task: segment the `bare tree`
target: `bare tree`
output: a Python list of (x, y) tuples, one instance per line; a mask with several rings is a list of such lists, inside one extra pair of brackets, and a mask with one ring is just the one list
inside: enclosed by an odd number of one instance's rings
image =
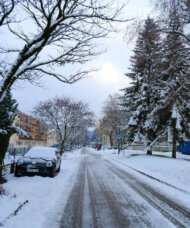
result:
[(61, 155), (63, 152), (63, 150), (66, 139), (67, 139), (68, 125), (70, 119), (73, 114), (73, 101), (69, 98), (65, 97), (61, 98), (57, 98), (50, 99), (46, 101), (42, 102), (39, 103), (34, 109), (34, 113), (45, 122), (53, 129), (54, 129), (59, 139), (61, 147)]
[(0, 26), (4, 25), (10, 22), (10, 20), (11, 22), (13, 18), (11, 17), (10, 16), (13, 11), (16, 4), (17, 4), (17, 0), (1, 0), (0, 5)]
[(72, 98), (64, 97), (57, 97), (43, 102), (41, 102), (35, 107), (34, 112), (35, 114), (45, 122), (53, 129), (54, 129), (57, 134), (60, 141), (61, 149), (60, 153), (62, 154), (64, 151), (64, 146), (67, 141), (70, 141), (72, 144), (74, 140), (80, 133), (81, 135), (81, 130), (86, 129), (86, 128), (91, 126), (93, 122), (93, 113), (89, 111), (88, 105), (80, 101), (81, 102), (76, 102), (71, 99)]
[[(23, 43), (23, 47), (21, 48), (9, 45), (9, 47), (2, 46), (0, 49), (2, 54), (12, 57), (10, 62), (0, 67), (0, 74), (2, 78), (0, 82), (0, 103), (6, 94), (6, 91), (19, 79), (25, 79), (31, 81), (37, 79), (43, 75), (47, 75), (55, 78), (65, 83), (73, 83), (87, 75), (89, 71), (87, 70), (78, 70), (71, 75), (64, 74), (62, 70), (57, 71), (57, 67), (64, 67), (68, 64), (77, 64), (81, 65), (92, 59), (95, 56), (101, 53), (101, 51), (97, 49), (97, 45), (94, 41), (106, 36), (110, 31), (115, 31), (111, 22), (127, 21), (122, 19), (121, 21), (120, 14), (124, 6), (118, 3), (120, 1), (108, 0), (104, 1), (98, 0), (51, 0), (26, 0), (24, 1), (19, 1), (17, 8), (23, 13), (22, 18), (29, 18), (25, 21), (21, 20), (23, 22), (12, 25), (8, 24), (8, 31)], [(29, 32), (24, 25), (27, 21), (31, 26), (31, 30)], [(15, 55), (14, 62), (12, 59)]]
[(106, 116), (104, 116), (101, 120), (100, 118), (98, 129), (98, 133), (100, 138), (104, 137), (103, 136), (103, 135), (107, 135), (109, 138), (111, 148), (113, 147), (113, 143), (114, 135), (113, 136), (114, 132), (114, 129), (111, 123), (109, 118)]
[(95, 126), (94, 125), (94, 115), (89, 109), (88, 104), (86, 104), (80, 101), (81, 102), (76, 103), (75, 106), (75, 111), (74, 115), (73, 115), (68, 128), (69, 128), (67, 142), (70, 143), (72, 149), (72, 146), (78, 138), (80, 142), (81, 140), (79, 139), (82, 139), (86, 133), (89, 127)]
[(124, 123), (125, 125), (124, 119), (125, 121), (124, 117), (125, 113), (123, 112), (121, 107), (119, 104), (118, 95), (116, 94), (112, 95), (109, 95), (108, 99), (106, 100), (104, 105), (103, 108), (103, 112), (104, 116), (103, 117), (100, 121), (99, 126), (99, 132), (101, 132), (109, 137), (111, 147), (113, 147), (113, 141), (116, 137), (116, 133), (118, 133), (122, 131), (124, 131)]

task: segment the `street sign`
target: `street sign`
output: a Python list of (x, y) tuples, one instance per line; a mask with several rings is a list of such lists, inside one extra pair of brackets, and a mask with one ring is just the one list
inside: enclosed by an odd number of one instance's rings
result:
[(121, 137), (121, 133), (116, 133), (117, 140), (118, 139), (122, 138)]

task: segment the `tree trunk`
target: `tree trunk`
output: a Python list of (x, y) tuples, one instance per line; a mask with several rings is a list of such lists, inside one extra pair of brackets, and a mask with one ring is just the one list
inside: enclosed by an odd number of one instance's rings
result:
[(176, 152), (177, 144), (176, 146), (177, 142), (177, 134), (176, 123), (176, 119), (173, 124), (173, 133), (172, 148), (172, 158), (176, 158)]
[(148, 142), (146, 146), (149, 147), (147, 151), (147, 155), (152, 155), (152, 148), (148, 146), (152, 143)]
[(64, 145), (66, 141), (66, 137), (67, 133), (66, 130), (67, 132), (67, 126), (65, 123), (64, 129), (64, 133), (63, 137), (61, 131), (58, 133), (60, 134), (61, 146), (60, 155), (62, 156), (64, 152)]
[[(8, 90), (10, 90), (10, 89), (14, 83), (17, 79), (17, 77), (14, 77), (15, 74), (21, 65), (23, 63), (19, 63), (15, 66), (12, 66), (12, 68), (9, 74), (7, 75), (6, 76), (6, 81), (5, 79), (1, 85), (0, 90), (0, 104), (2, 103), (4, 98), (6, 95)], [(19, 60), (22, 61), (23, 61), (23, 59)]]
[(112, 134), (113, 133), (109, 134), (110, 144), (112, 150), (113, 147), (113, 143)]
[(72, 146), (74, 142), (74, 141), (75, 140), (71, 141), (70, 148), (70, 152), (72, 150)]
[(65, 142), (64, 139), (61, 143), (60, 155), (62, 156), (64, 152), (64, 146)]
[(5, 155), (7, 151), (9, 145), (9, 141), (11, 136), (11, 133), (7, 133), (9, 134), (0, 134), (0, 179), (2, 179), (3, 163)]

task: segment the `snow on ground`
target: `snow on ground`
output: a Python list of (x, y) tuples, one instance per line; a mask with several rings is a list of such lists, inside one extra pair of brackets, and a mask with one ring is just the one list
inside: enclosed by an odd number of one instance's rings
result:
[(142, 151), (138, 151), (132, 150), (134, 151), (121, 151), (120, 155), (118, 157), (117, 150), (103, 150), (99, 152), (107, 159), (115, 159), (125, 164), (138, 170), (148, 174), (154, 177), (162, 180), (173, 185), (174, 185), (179, 188), (185, 189), (190, 191), (190, 180), (189, 176), (190, 172), (190, 155), (183, 155), (179, 153), (176, 159), (171, 158), (171, 153), (169, 152), (153, 152), (153, 155), (158, 155), (169, 156), (167, 157), (152, 156), (148, 156)]
[[(115, 165), (122, 169), (132, 173), (149, 185), (153, 186), (163, 192), (169, 197), (177, 201), (180, 201), (182, 205), (184, 205), (190, 209), (190, 203), (189, 199), (190, 195), (190, 177), (189, 179), (190, 171), (190, 155), (184, 155), (180, 153), (177, 154), (177, 159), (173, 159), (170, 152), (153, 152), (154, 155), (164, 155), (169, 157), (149, 156), (144, 153), (146, 152), (133, 150), (127, 151), (128, 150), (122, 151), (119, 156), (116, 150), (106, 150), (96, 151), (92, 149), (92, 152), (102, 154), (103, 157), (111, 162)], [(178, 188), (182, 190), (182, 191), (150, 178), (134, 170), (135, 169), (148, 175)]]
[[(18, 228), (23, 227), (32, 228), (49, 227), (45, 224), (50, 224), (50, 220), (54, 226), (51, 227), (55, 227), (56, 221), (57, 223), (59, 219), (59, 215), (62, 211), (63, 206), (64, 207), (70, 192), (73, 186), (78, 167), (80, 163), (81, 155), (80, 150), (77, 150), (72, 153), (67, 153), (67, 156), (63, 156), (62, 160), (62, 164), (60, 173), (53, 178), (36, 176), (32, 177), (24, 177), (16, 178), (11, 174), (7, 174), (6, 178), (8, 182), (2, 186), (5, 188), (9, 195), (4, 196), (0, 196), (0, 223), (4, 221), (3, 225), (7, 228), (11, 227)], [(27, 199), (28, 201), (16, 215), (6, 220), (7, 217), (17, 209), (19, 205), (26, 201)]]
[[(72, 153), (68, 153), (66, 157), (63, 157), (61, 171), (55, 178), (34, 176), (36, 177), (24, 177), (16, 178), (11, 174), (7, 174), (8, 182), (3, 185), (9, 195), (0, 197), (0, 223), (4, 221), (4, 227), (9, 228), (16, 228), (25, 227), (29, 228), (58, 227), (64, 208), (74, 183), (81, 158), (80, 149)], [(179, 203), (183, 206), (190, 208), (189, 200), (190, 194), (190, 180), (189, 176), (190, 172), (190, 156), (178, 154), (176, 159), (154, 156), (148, 156), (142, 151), (121, 151), (120, 155), (117, 154), (117, 150), (106, 150), (96, 151), (90, 148), (91, 152), (101, 154), (103, 158), (115, 165), (119, 168), (132, 173), (138, 178), (149, 185), (153, 186), (161, 192)], [(134, 169), (138, 170), (178, 188), (177, 189), (150, 178), (134, 170)], [(19, 205), (26, 201), (27, 199), (28, 201), (16, 215), (6, 220), (9, 215), (17, 209)], [(154, 152), (155, 155), (163, 155), (171, 157), (171, 153)], [(179, 189), (185, 190), (187, 192), (180, 191)], [(131, 156), (135, 154), (136, 156)]]

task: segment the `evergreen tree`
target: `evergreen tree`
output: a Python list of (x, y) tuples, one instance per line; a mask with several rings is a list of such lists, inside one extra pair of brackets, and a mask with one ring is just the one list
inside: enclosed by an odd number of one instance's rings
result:
[(182, 30), (182, 24), (180, 20), (180, 14), (174, 0), (170, 14), (170, 19), (168, 27), (168, 30), (175, 32), (169, 32), (163, 43), (164, 47), (162, 65), (162, 72), (160, 75), (159, 84), (161, 89), (159, 102), (150, 115), (150, 119), (151, 125), (158, 126), (163, 129), (164, 133), (168, 132), (168, 140), (173, 143), (172, 156), (174, 158), (176, 158), (176, 145), (179, 140), (185, 137), (190, 137), (190, 130), (188, 125), (190, 118), (190, 92), (190, 84), (189, 67), (190, 55), (189, 48), (184, 45), (183, 37), (176, 33), (175, 34), (176, 29), (178, 31)]
[[(123, 103), (125, 107), (126, 111), (130, 113), (130, 117), (127, 125), (129, 137), (130, 140), (134, 139), (136, 141), (143, 141), (149, 143), (154, 140), (156, 136), (156, 131), (150, 126), (148, 116), (153, 108), (153, 106), (159, 98), (159, 94), (156, 82), (159, 74), (160, 56), (161, 50), (160, 33), (156, 24), (153, 19), (149, 18), (145, 22), (144, 28), (139, 34), (134, 51), (134, 55), (131, 59), (132, 67), (130, 68), (131, 72), (125, 75), (132, 79), (132, 85), (124, 90)], [(147, 153), (152, 154), (151, 150), (148, 150)]]
[(17, 104), (16, 100), (12, 99), (12, 97), (10, 91), (9, 91), (3, 101), (0, 105), (0, 178), (2, 178), (2, 168), (4, 157), (9, 145), (9, 141), (12, 134), (15, 133), (15, 129), (12, 125), (14, 120), (15, 113), (17, 109), (18, 104)]

